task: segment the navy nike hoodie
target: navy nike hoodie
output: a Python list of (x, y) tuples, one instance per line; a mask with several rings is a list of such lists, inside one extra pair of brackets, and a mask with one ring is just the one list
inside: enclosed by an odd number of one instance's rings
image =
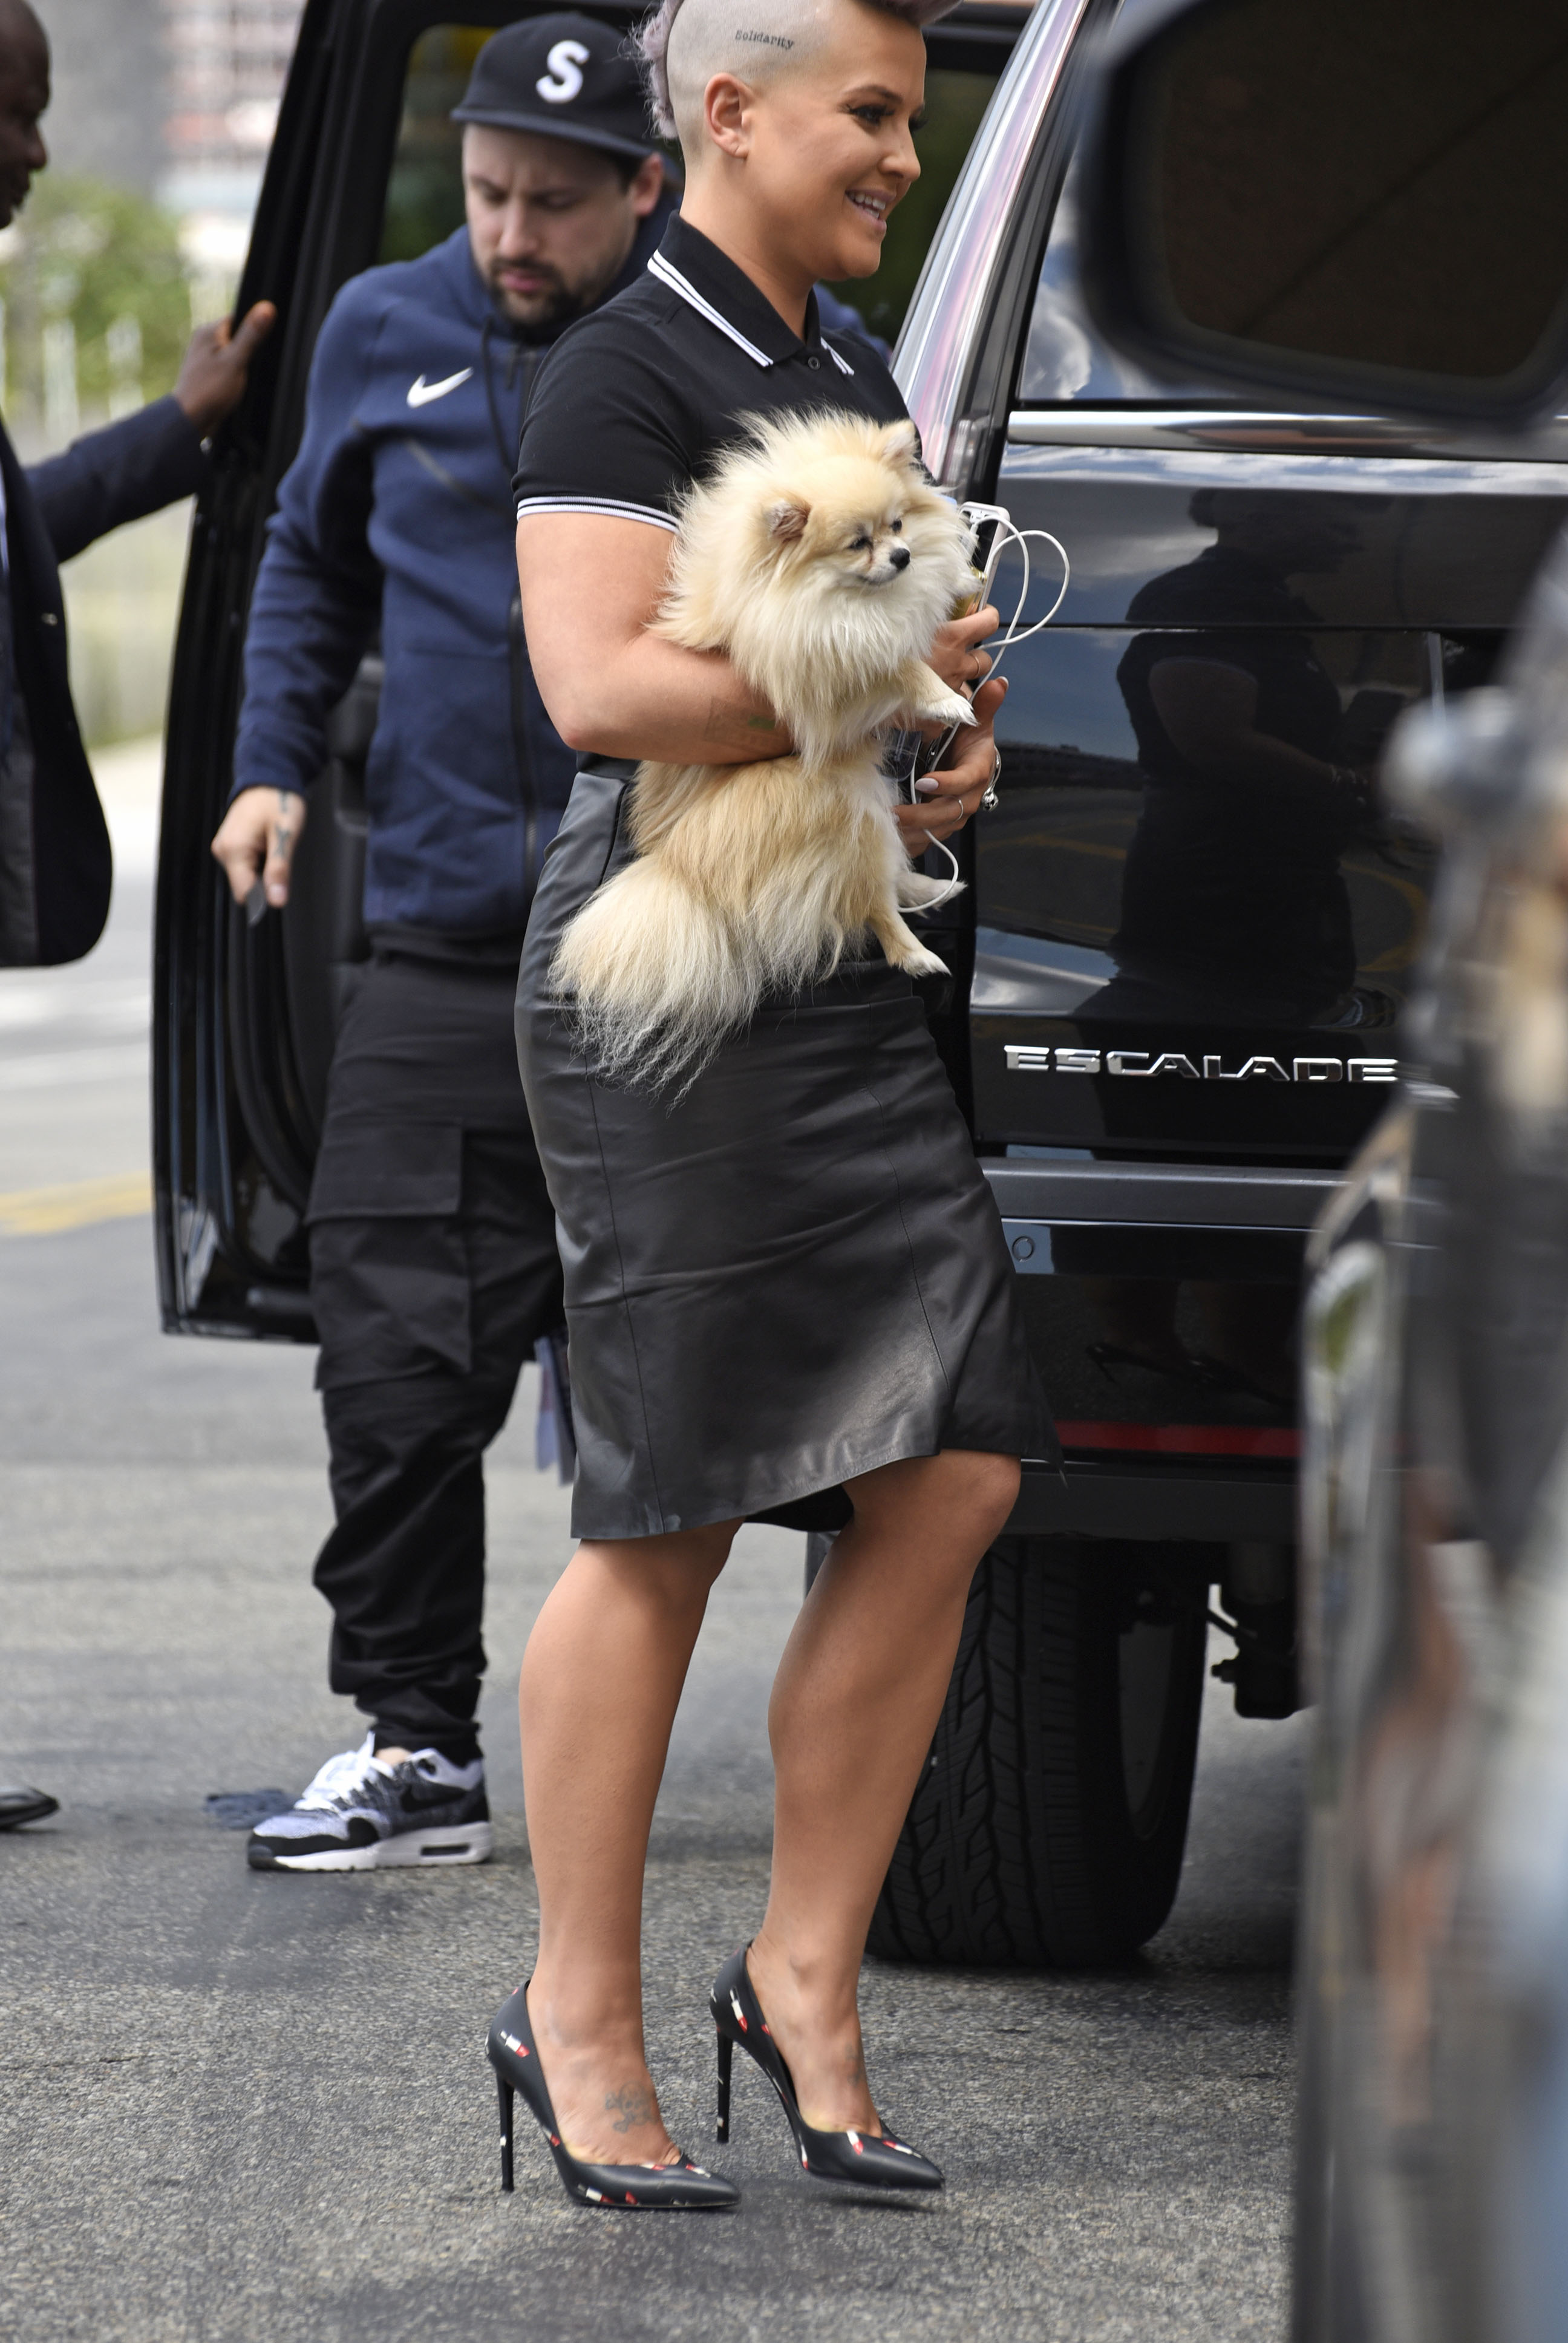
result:
[[(530, 384), (549, 341), (518, 339), (475, 267), (466, 226), (417, 261), (370, 269), (341, 288), (323, 325), (313, 360), (302, 445), (281, 486), (251, 604), (234, 790), (261, 785), (307, 792), (326, 763), (326, 722), (379, 629), (386, 675), (367, 771), (369, 825), (364, 905), (366, 922), (478, 937), (522, 930), (542, 856), (567, 804), (577, 761), (550, 726), (527, 659), (518, 608), (511, 475)], [(658, 245), (673, 200), (667, 196), (644, 223), (614, 293), (635, 279)]]

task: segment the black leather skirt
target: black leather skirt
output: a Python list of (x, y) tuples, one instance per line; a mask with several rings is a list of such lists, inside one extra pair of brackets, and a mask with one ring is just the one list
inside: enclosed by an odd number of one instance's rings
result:
[(763, 1009), (714, 1059), (680, 1101), (597, 1081), (546, 979), (564, 923), (630, 853), (621, 818), (630, 767), (597, 759), (578, 774), (564, 822), (548, 857), (525, 943), (517, 1010), (518, 1049), (528, 1108), (557, 1220), (564, 1270), (578, 1466), (572, 1523), (577, 1535), (608, 1539), (658, 1534), (740, 1516), (837, 1528), (849, 1514), (840, 1484), (887, 1463), (952, 1448), (1055, 1458), (1055, 1437), (1030, 1359), (1000, 1220), (910, 981), (881, 960), (843, 967), (829, 982)]

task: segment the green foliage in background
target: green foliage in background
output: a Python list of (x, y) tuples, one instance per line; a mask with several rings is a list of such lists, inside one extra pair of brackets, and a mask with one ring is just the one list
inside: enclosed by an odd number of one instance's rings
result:
[(69, 317), (76, 336), (78, 397), (87, 410), (108, 405), (112, 378), (107, 337), (111, 325), (134, 317), (141, 331), (141, 385), (148, 399), (171, 388), (191, 329), (190, 294), (175, 219), (140, 196), (94, 179), (49, 173), (35, 182), (0, 268), (0, 298), (5, 302), (6, 402), (12, 412), (39, 413), (44, 402), (43, 331), (50, 321)]
[(409, 56), (398, 142), (388, 183), (379, 260), (383, 263), (416, 259), (463, 224), (465, 215), (460, 161), (461, 131), (448, 117), (466, 89), (474, 63), (492, 28), (449, 25), (434, 27), (417, 39)]

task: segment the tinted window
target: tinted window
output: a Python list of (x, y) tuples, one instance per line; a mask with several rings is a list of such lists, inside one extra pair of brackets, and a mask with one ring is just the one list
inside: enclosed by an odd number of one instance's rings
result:
[(1527, 365), (1558, 310), (1568, 269), (1568, 162), (1561, 128), (1568, 94), (1568, 29), (1560, 0), (1514, 0), (1503, 10), (1478, 10), (1472, 0), (1408, 0), (1368, 11), (1360, 0), (1251, 0), (1172, 28), (1142, 97), (1161, 277), (1176, 314), (1213, 336), (1433, 375), (1494, 378)]
[(462, 224), (464, 212), (460, 174), (460, 131), (449, 119), (450, 109), (458, 103), (477, 53), (493, 28), (443, 25), (424, 34), (411, 50), (397, 145), (387, 187), (382, 241), (377, 257), (381, 263), (416, 258)]
[(1082, 295), (1079, 262), (1079, 173), (1075, 164), (1070, 170), (1053, 217), (1025, 347), (1017, 397), (1022, 405), (1173, 401), (1208, 406), (1236, 403), (1234, 391), (1216, 392), (1211, 386), (1174, 384), (1151, 377), (1103, 342), (1091, 318)]

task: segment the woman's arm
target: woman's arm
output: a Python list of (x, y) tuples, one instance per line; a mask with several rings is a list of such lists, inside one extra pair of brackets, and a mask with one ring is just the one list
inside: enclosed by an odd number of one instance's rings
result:
[[(739, 764), (788, 753), (792, 742), (772, 711), (742, 683), (722, 654), (692, 652), (647, 631), (665, 586), (672, 534), (648, 523), (598, 515), (553, 512), (525, 515), (518, 526), (518, 555), (524, 621), (531, 665), (550, 719), (568, 745), (579, 752), (687, 763)], [(930, 663), (950, 685), (975, 680), (990, 663), (972, 647), (998, 624), (995, 610), (987, 609), (944, 629)]]
[(787, 753), (791, 743), (771, 711), (743, 685), (722, 655), (692, 652), (646, 631), (663, 591), (673, 536), (649, 523), (597, 515), (549, 513), (525, 515), (517, 527), (518, 570), (529, 659), (549, 718), (568, 746), (579, 752), (687, 763), (739, 763)]

